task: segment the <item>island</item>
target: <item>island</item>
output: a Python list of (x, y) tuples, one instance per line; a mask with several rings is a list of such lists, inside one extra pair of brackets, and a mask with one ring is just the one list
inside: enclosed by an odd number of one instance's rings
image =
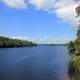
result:
[(10, 48), (23, 47), (30, 47), (37, 46), (37, 44), (27, 40), (14, 39), (8, 37), (0, 36), (0, 48)]

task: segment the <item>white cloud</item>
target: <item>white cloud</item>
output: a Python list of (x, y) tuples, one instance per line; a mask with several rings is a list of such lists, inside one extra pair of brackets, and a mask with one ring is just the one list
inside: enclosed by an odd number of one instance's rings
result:
[(36, 7), (36, 9), (39, 9), (50, 10), (54, 8), (55, 0), (31, 0), (28, 2)]
[(67, 38), (63, 37), (58, 37), (52, 38), (54, 37), (48, 37), (36, 38), (32, 37), (34, 38), (26, 36), (16, 36), (10, 35), (6, 34), (8, 35), (6, 35), (4, 34), (0, 36), (8, 37), (12, 39), (16, 39), (25, 40), (31, 41), (38, 44), (62, 44), (69, 43), (71, 41), (75, 40), (77, 38), (73, 36), (68, 38), (66, 37)]
[[(70, 38), (72, 39), (66, 38), (67, 39), (63, 38), (60, 38), (62, 37), (58, 38), (54, 37), (56, 38), (46, 38), (34, 39), (34, 43), (35, 42), (39, 44), (61, 44), (62, 43), (63, 44), (68, 43), (76, 38)], [(32, 39), (32, 41), (33, 41), (33, 40)]]
[(9, 38), (16, 39), (25, 40), (29, 40), (29, 37), (23, 36), (12, 36)]
[(69, 23), (73, 26), (77, 26), (78, 24), (78, 19), (76, 18), (76, 14), (75, 9), (78, 5), (78, 3), (73, 0), (30, 0), (30, 2), (29, 3), (33, 5), (33, 7), (34, 5), (36, 9), (41, 9), (46, 10), (54, 14), (55, 13), (61, 20)]
[(76, 18), (76, 14), (75, 9), (77, 5), (78, 4), (72, 4), (67, 6), (61, 7), (59, 7), (59, 8), (55, 10), (56, 15), (63, 21), (70, 23), (71, 25), (75, 27), (76, 26), (78, 26), (78, 22), (79, 20), (80, 19)]
[(27, 5), (24, 0), (2, 0), (2, 2), (3, 2), (8, 6), (15, 8), (21, 9), (25, 9), (27, 6)]
[(56, 14), (60, 19), (61, 20), (69, 23), (73, 26), (77, 26), (78, 24), (78, 20), (80, 20), (76, 18), (76, 14), (75, 9), (78, 5), (78, 2), (74, 2), (77, 0), (2, 0), (2, 2), (3, 2), (7, 5), (14, 8), (22, 9), (26, 9), (27, 5), (30, 4), (28, 5), (33, 5), (33, 8), (34, 6), (36, 10), (40, 10), (38, 9), (42, 10), (41, 9), (49, 12), (53, 14)]
[(16, 39), (25, 40), (32, 40), (27, 36), (15, 36), (8, 34), (10, 35), (6, 34), (7, 35), (4, 34), (0, 36), (8, 37), (12, 39)]

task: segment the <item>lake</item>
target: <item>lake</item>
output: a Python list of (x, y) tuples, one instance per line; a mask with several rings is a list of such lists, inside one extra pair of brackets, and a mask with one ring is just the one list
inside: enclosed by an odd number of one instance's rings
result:
[(24, 48), (0, 48), (0, 80), (69, 80), (68, 70), (70, 58), (67, 47), (65, 46), (36, 46), (38, 47)]

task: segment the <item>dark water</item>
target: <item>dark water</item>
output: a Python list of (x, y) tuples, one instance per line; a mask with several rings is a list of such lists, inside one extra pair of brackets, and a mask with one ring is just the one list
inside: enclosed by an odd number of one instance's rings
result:
[(39, 47), (27, 48), (9, 48), (3, 49), (5, 48), (0, 49), (0, 80), (69, 80), (68, 73), (68, 65), (70, 57), (68, 53), (68, 51), (66, 47), (67, 46), (37, 46)]

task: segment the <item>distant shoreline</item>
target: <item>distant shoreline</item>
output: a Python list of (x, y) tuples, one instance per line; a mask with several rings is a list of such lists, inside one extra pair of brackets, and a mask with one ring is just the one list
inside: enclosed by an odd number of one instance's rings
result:
[(8, 37), (6, 37), (0, 36), (0, 48), (11, 48), (24, 47), (30, 47), (37, 46), (37, 44), (27, 40), (14, 39), (12, 39)]
[(37, 44), (40, 45), (51, 46), (67, 46), (67, 44)]

